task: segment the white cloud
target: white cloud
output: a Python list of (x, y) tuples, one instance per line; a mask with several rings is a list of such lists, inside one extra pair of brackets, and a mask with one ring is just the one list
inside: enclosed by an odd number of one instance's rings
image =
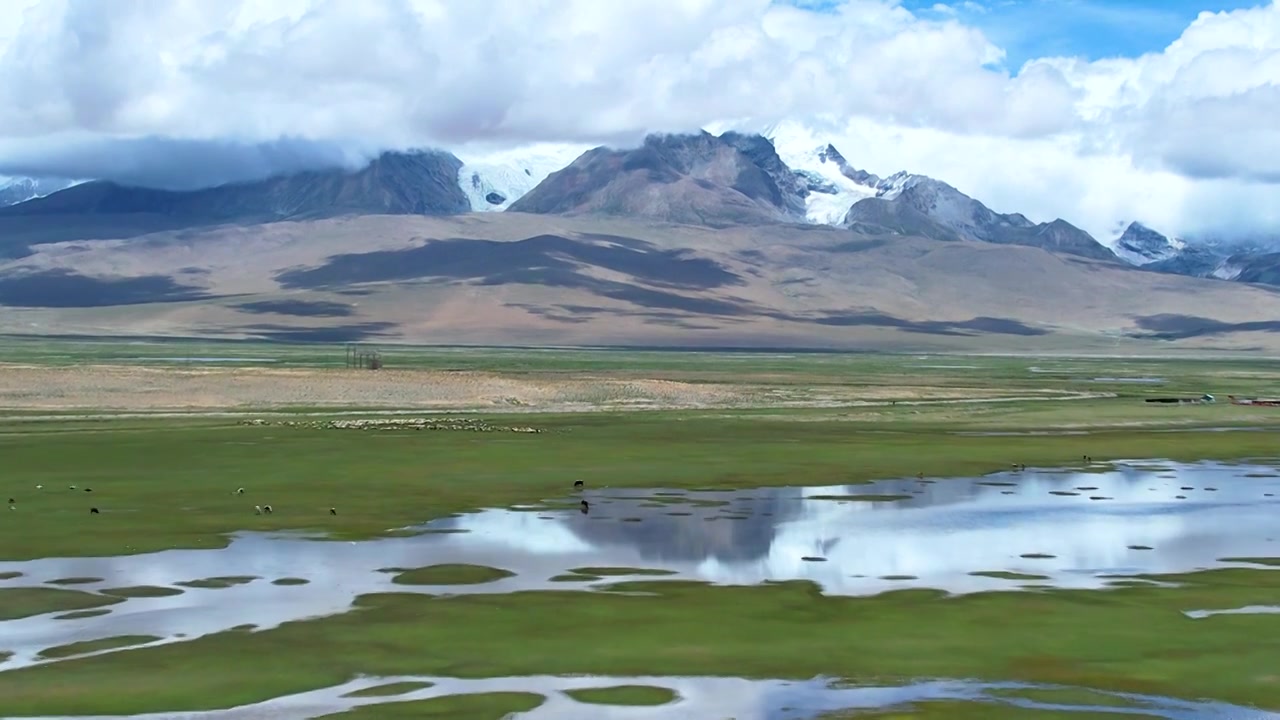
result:
[[(430, 144), (461, 150), (476, 143), (496, 148), (535, 141), (629, 144), (650, 131), (687, 131), (730, 117), (761, 125), (787, 117), (836, 116), (831, 129), (848, 159), (879, 173), (905, 169), (938, 175), (1002, 211), (1020, 210), (1041, 220), (1061, 216), (1105, 237), (1118, 220), (1138, 217), (1171, 233), (1223, 225), (1280, 228), (1280, 139), (1280, 5), (1201, 16), (1168, 49), (1138, 58), (1091, 62), (1061, 58), (1034, 60), (1012, 75), (997, 68), (1004, 56), (981, 32), (939, 12), (918, 18), (892, 0), (848, 0), (829, 10), (805, 9), (761, 0), (279, 0), (15, 0), (0, 7), (0, 173), (20, 148), (26, 171), (47, 154), (66, 166), (68, 137), (84, 146), (157, 136), (184, 141), (212, 141), (210, 153), (231, 143), (291, 141), (295, 147), (342, 145), (347, 151)], [(98, 148), (84, 154), (83, 169), (103, 171), (88, 161), (120, 155)], [(173, 177), (173, 167), (156, 170), (155, 177)]]

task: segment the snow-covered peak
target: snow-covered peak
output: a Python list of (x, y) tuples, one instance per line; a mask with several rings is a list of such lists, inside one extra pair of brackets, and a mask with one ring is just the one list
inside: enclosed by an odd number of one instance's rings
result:
[(39, 179), (23, 177), (6, 177), (0, 176), (0, 207), (10, 206), (33, 199), (41, 197), (66, 188), (78, 183), (72, 181), (48, 179)]
[(583, 145), (555, 144), (540, 144), (507, 151), (458, 155), (464, 164), (459, 172), (459, 185), (470, 201), (472, 210), (478, 212), (505, 210), (512, 203), (531, 190), (549, 175), (566, 167), (591, 147)]
[(900, 171), (878, 182), (875, 187), (875, 196), (887, 200), (894, 200), (906, 190), (931, 179), (926, 176)]
[(1114, 244), (1113, 249), (1117, 256), (1133, 265), (1143, 265), (1169, 259), (1179, 254), (1187, 246), (1182, 240), (1168, 237), (1136, 221), (1129, 224)]
[(880, 180), (875, 175), (853, 168), (833, 145), (818, 138), (814, 133), (798, 123), (784, 122), (765, 129), (764, 136), (770, 140), (779, 156), (805, 183), (807, 190), (805, 214), (810, 223), (835, 225), (842, 222), (850, 207), (857, 202), (875, 195), (875, 184)]

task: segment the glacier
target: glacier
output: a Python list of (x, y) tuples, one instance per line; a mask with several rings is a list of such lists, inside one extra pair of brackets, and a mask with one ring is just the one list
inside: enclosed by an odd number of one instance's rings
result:
[(463, 164), (459, 171), (459, 185), (469, 200), (474, 212), (493, 212), (502, 211), (554, 172), (562, 169), (592, 147), (587, 145), (556, 144), (545, 143), (510, 150), (470, 155), (463, 153), (457, 154)]

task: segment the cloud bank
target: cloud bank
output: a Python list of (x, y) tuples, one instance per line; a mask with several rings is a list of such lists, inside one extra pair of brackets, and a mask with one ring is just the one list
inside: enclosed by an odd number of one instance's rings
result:
[(13, 0), (0, 9), (0, 174), (107, 177), (158, 186), (185, 186), (355, 160), (383, 148), (442, 146), (463, 155), (539, 142), (627, 145), (649, 132), (682, 132), (706, 126), (762, 127), (787, 118), (801, 119), (832, 139), (853, 163), (881, 173), (904, 169), (937, 175), (1002, 211), (1021, 210), (1036, 219), (1066, 218), (1105, 239), (1121, 220), (1139, 218), (1168, 232), (1280, 230), (1280, 69), (1280, 3), (1228, 13), (1203, 13), (1167, 48), (1137, 58), (1038, 58), (1011, 72), (1003, 68), (1004, 52), (979, 31), (942, 12), (916, 16), (892, 0), (787, 4), (765, 0), (355, 0)]

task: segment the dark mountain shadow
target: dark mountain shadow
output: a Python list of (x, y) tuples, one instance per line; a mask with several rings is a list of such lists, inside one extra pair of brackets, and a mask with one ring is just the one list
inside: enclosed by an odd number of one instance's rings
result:
[(1176, 314), (1160, 314), (1160, 315), (1137, 317), (1136, 324), (1145, 332), (1127, 333), (1131, 337), (1136, 337), (1163, 340), (1174, 340), (1217, 335), (1240, 332), (1280, 332), (1280, 321), (1253, 321), (1237, 323), (1229, 323), (1204, 317)]
[(283, 300), (266, 300), (237, 304), (235, 308), (244, 312), (263, 314), (279, 314), (303, 317), (348, 317), (354, 314), (354, 310), (348, 305), (340, 303), (324, 301)]
[(203, 288), (178, 284), (171, 277), (159, 275), (112, 279), (89, 277), (61, 269), (51, 270), (0, 277), (0, 305), (19, 307), (81, 308), (211, 299), (218, 296), (207, 294)]

